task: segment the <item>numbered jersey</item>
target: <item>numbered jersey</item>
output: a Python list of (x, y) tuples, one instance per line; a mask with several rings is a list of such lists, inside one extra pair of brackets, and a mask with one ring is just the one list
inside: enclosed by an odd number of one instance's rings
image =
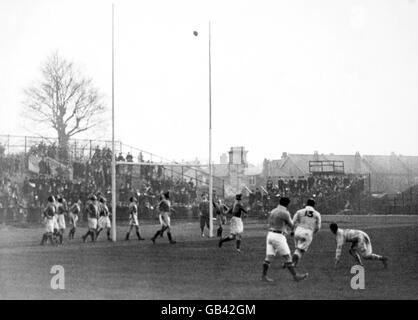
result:
[(296, 212), (293, 218), (294, 228), (301, 227), (307, 229), (309, 229), (315, 232), (321, 229), (321, 216), (313, 207), (307, 206), (305, 208), (300, 210)]

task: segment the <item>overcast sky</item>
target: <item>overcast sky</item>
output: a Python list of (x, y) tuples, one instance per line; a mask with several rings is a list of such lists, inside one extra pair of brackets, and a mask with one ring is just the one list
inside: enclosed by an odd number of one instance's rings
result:
[[(279, 159), (282, 152), (352, 154), (358, 151), (363, 154), (391, 154), (418, 155), (418, 0), (337, 1), (289, 1), (240, 0), (236, 1), (154, 1), (115, 1), (116, 33), (115, 76), (116, 138), (126, 143), (177, 160), (208, 157), (208, 21), (212, 20), (213, 140), (213, 159), (218, 163), (220, 154), (229, 150), (231, 146), (246, 146), (250, 163), (261, 163), (264, 158)], [(40, 76), (39, 70), (46, 57), (56, 50), (66, 58), (74, 62), (85, 75), (91, 77), (104, 95), (109, 110), (111, 106), (111, 1), (0, 0), (0, 134), (40, 134), (35, 127), (26, 125), (21, 118), (22, 90), (35, 82)], [(96, 138), (111, 138), (110, 126), (107, 131)], [(198, 37), (193, 36), (194, 29), (199, 32)]]

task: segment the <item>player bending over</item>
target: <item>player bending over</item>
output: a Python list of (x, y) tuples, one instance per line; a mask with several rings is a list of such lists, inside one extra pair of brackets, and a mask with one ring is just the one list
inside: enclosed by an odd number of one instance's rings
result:
[(244, 228), (242, 220), (242, 215), (248, 213), (243, 207), (241, 200), (242, 200), (242, 195), (237, 193), (235, 202), (233, 206), (230, 210), (233, 216), (230, 221), (230, 236), (220, 239), (218, 245), (220, 249), (223, 243), (236, 239), (236, 250), (241, 253), (240, 247), (241, 243), (242, 235)]
[(86, 204), (86, 209), (88, 220), (88, 230), (86, 234), (82, 236), (83, 242), (86, 242), (87, 237), (90, 235), (92, 242), (95, 242), (96, 238), (97, 226), (98, 210), (97, 199), (95, 195), (92, 195)]
[(340, 259), (342, 247), (345, 242), (351, 242), (351, 247), (349, 253), (354, 257), (358, 264), (363, 265), (361, 258), (368, 260), (381, 260), (385, 268), (387, 268), (387, 263), (388, 257), (382, 256), (372, 253), (372, 247), (370, 239), (368, 235), (364, 232), (360, 230), (348, 229), (340, 229), (336, 223), (330, 223), (330, 229), (332, 233), (336, 235), (336, 240), (337, 244), (335, 260), (335, 267), (337, 267)]
[(45, 225), (45, 233), (44, 233), (40, 244), (43, 245), (49, 240), (52, 245), (54, 243), (53, 239), (54, 227), (54, 217), (56, 209), (55, 202), (55, 200), (53, 196), (49, 196), (48, 199), (48, 203), (46, 207), (43, 212), (44, 221)]
[(79, 200), (73, 204), (70, 208), (69, 213), (69, 222), (72, 227), (71, 228), (69, 232), (69, 240), (74, 239), (74, 237), (76, 230), (77, 226), (77, 222), (79, 219), (79, 214), (81, 211), (81, 200)]
[(139, 231), (138, 212), (137, 200), (134, 196), (130, 198), (129, 211), (129, 228), (125, 238), (126, 241), (129, 240), (129, 237), (132, 230), (135, 227), (138, 240), (145, 240), (145, 239), (141, 237)]
[(266, 241), (266, 256), (263, 264), (262, 281), (273, 282), (274, 280), (268, 277), (267, 273), (270, 265), (270, 261), (278, 254), (286, 261), (284, 265), (292, 275), (295, 281), (305, 280), (309, 274), (297, 274), (291, 257), (291, 253), (285, 236), (287, 227), (293, 228), (293, 223), (291, 219), (290, 214), (287, 208), (290, 202), (290, 199), (286, 197), (282, 197), (279, 201), (279, 205), (274, 209), (271, 212), (268, 219), (269, 228)]
[(160, 223), (161, 225), (161, 229), (157, 231), (155, 235), (151, 238), (151, 241), (155, 244), (156, 239), (157, 237), (162, 235), (166, 230), (167, 232), (167, 236), (169, 240), (170, 244), (174, 244), (177, 242), (172, 239), (171, 228), (171, 223), (170, 219), (171, 211), (175, 211), (171, 208), (171, 204), (169, 200), (169, 193), (168, 191), (162, 194), (162, 199), (158, 205)]
[(319, 231), (321, 227), (321, 214), (314, 209), (315, 205), (315, 201), (312, 199), (308, 199), (307, 202), (306, 207), (296, 212), (293, 218), (294, 229), (294, 233), (295, 249), (293, 256), (293, 262), (295, 266), (297, 265), (302, 256), (308, 249), (311, 243), (313, 238), (313, 234)]
[(113, 241), (112, 240), (110, 236), (111, 226), (111, 222), (109, 216), (109, 210), (106, 203), (106, 199), (103, 197), (101, 197), (98, 204), (99, 214), (98, 227), (97, 234), (96, 238), (98, 238), (101, 231), (105, 229), (107, 234), (107, 238), (109, 241)]

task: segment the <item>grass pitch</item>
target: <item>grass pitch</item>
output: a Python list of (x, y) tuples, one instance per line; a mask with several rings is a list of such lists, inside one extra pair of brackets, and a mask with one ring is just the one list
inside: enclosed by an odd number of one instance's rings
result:
[[(82, 243), (80, 236), (87, 230), (82, 227), (77, 230), (76, 239), (70, 242), (66, 239), (63, 246), (39, 246), (43, 227), (19, 228), (0, 225), (0, 299), (249, 299), (253, 300), (264, 299), (418, 299), (418, 216), (361, 216), (323, 216), (323, 228), (314, 238), (312, 245), (298, 266), (299, 272), (309, 272), (309, 279), (298, 283), (294, 282), (287, 270), (281, 269), (282, 261), (279, 257), (270, 265), (269, 276), (275, 279), (274, 284), (260, 282), (262, 264), (265, 254), (266, 225), (262, 220), (245, 221), (241, 255), (235, 251), (235, 242), (226, 243), (220, 250), (217, 245), (217, 238), (201, 238), (197, 221), (189, 222), (173, 221), (172, 233), (178, 244), (170, 245), (166, 237), (157, 239), (155, 246), (149, 239), (158, 228), (157, 224), (141, 224), (141, 235), (148, 240), (139, 242), (133, 233), (130, 241), (123, 241), (127, 226), (118, 226), (118, 239), (116, 243), (108, 242), (103, 232), (96, 243)], [(365, 261), (365, 290), (353, 290), (350, 286), (352, 275), (350, 269), (354, 262), (348, 252), (349, 244), (345, 245), (339, 267), (334, 270), (335, 238), (328, 229), (329, 221), (337, 221), (342, 228), (357, 228), (366, 231), (370, 236), (375, 253), (389, 256), (389, 268), (385, 270), (379, 261)], [(52, 290), (50, 269), (53, 265), (62, 265), (65, 270), (65, 290)], [(289, 237), (288, 241), (293, 251), (293, 239)], [(224, 234), (229, 230), (226, 226)]]

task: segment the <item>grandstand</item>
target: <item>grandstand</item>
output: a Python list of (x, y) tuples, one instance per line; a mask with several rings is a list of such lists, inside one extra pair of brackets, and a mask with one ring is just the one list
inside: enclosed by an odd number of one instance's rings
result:
[[(298, 155), (284, 153), (281, 160), (265, 161), (262, 172), (258, 173), (250, 191), (244, 178), (246, 170), (236, 170), (237, 163), (215, 165), (214, 189), (214, 194), (231, 202), (229, 189), (239, 187), (244, 195), (244, 200), (250, 208), (250, 214), (260, 217), (277, 205), (280, 195), (292, 197), (291, 211), (301, 208), (309, 197), (316, 198), (319, 211), (324, 214), (346, 213), (361, 214), (418, 214), (418, 188), (415, 180), (416, 175), (413, 157), (393, 156), (361, 156), (357, 154), (350, 156), (320, 155)], [(80, 199), (84, 204), (89, 194), (100, 192), (111, 202), (111, 166), (112, 154), (109, 141), (99, 140), (72, 140), (66, 157), (62, 158), (56, 139), (18, 136), (0, 136), (0, 217), (3, 222), (39, 222), (42, 209), (49, 194), (61, 194), (72, 203)], [(198, 164), (180, 164), (149, 152), (117, 142), (115, 155), (117, 162), (116, 196), (118, 219), (126, 219), (127, 202), (130, 196), (137, 196), (143, 218), (156, 218), (155, 207), (161, 190), (170, 190), (173, 203), (177, 210), (176, 218), (197, 218), (197, 206), (201, 193), (208, 192), (208, 170)], [(399, 188), (408, 187), (396, 192), (382, 192), (383, 180), (394, 181), (393, 176), (397, 179)], [(227, 177), (228, 165), (234, 168)], [(243, 169), (249, 165), (244, 160)]]

